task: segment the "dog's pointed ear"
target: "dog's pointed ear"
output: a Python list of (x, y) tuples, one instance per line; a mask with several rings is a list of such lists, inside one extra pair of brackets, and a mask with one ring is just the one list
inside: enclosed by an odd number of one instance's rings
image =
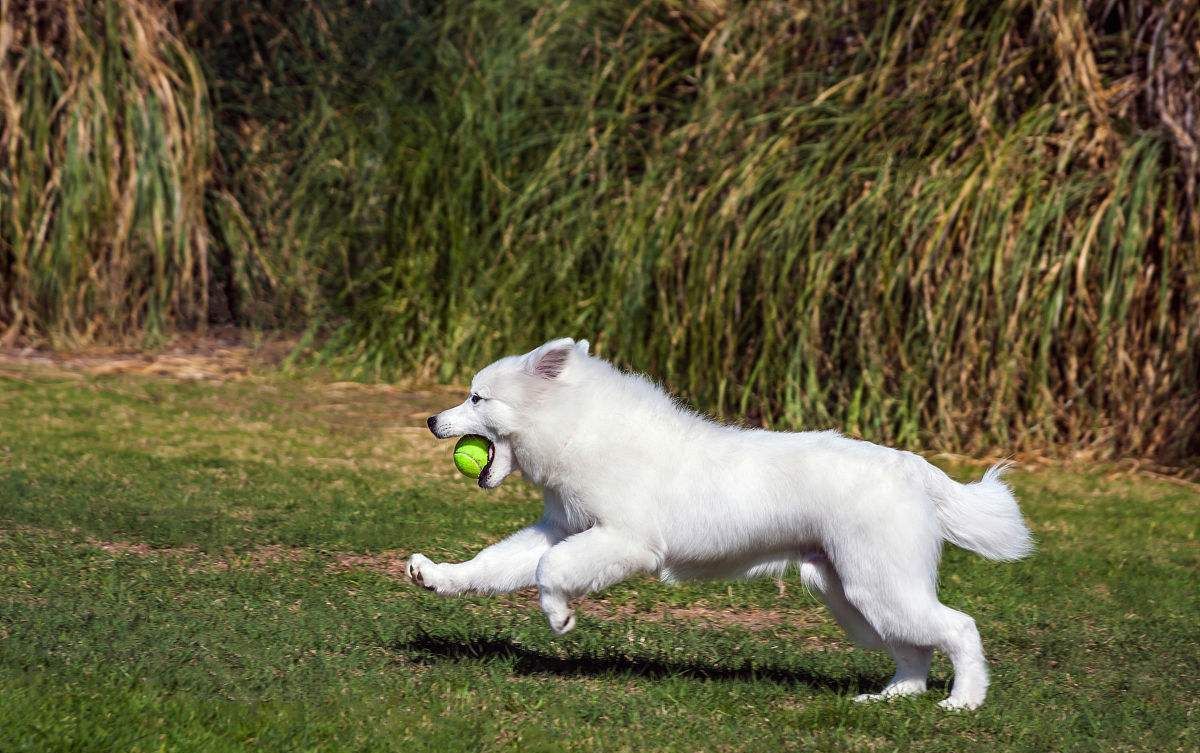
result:
[(576, 351), (582, 355), (586, 356), (589, 352), (589, 347), (590, 343), (587, 339), (576, 341), (575, 347)]
[(528, 354), (526, 362), (526, 369), (533, 375), (549, 380), (558, 378), (566, 367), (570, 357), (576, 346), (575, 342), (570, 338), (560, 338), (546, 343)]

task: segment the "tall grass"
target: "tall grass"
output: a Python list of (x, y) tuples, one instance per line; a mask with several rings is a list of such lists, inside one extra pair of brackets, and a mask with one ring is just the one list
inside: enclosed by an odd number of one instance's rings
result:
[(211, 130), (206, 107), (206, 85), (196, 59), (172, 31), (174, 15), (153, 0), (35, 2), (30, 0), (0, 0), (0, 340), (7, 343), (31, 332), (64, 346), (101, 337), (159, 339), (177, 327), (203, 326), (208, 316), (208, 239), (203, 218), (205, 185), (211, 168)]
[(371, 378), (418, 371), (446, 379), (462, 377), (488, 359), (563, 333), (590, 337), (601, 353), (657, 376), (705, 410), (775, 427), (837, 426), (879, 441), (980, 451), (1075, 446), (1106, 456), (1138, 453), (1176, 462), (1200, 454), (1200, 225), (1196, 205), (1199, 17), (1188, 2), (1014, 0), (998, 3), (599, 2), (595, 0), (368, 3), (198, 1), (180, 6), (188, 40), (207, 69), (219, 150), (205, 208), (216, 315), (259, 326), (307, 326), (324, 358)]
[(561, 333), (592, 337), (601, 352), (657, 375), (706, 409), (781, 426), (838, 426), (879, 440), (911, 445), (928, 442), (973, 450), (1069, 444), (1179, 456), (1197, 450), (1199, 265), (1192, 200), (1170, 133), (1137, 120), (1137, 78), (1117, 51), (1152, 55), (1133, 40), (1140, 30), (1134, 3), (1114, 8), (1115, 19), (1057, 3), (853, 5), (693, 3), (577, 4), (454, 4), (441, 15), (370, 20), (383, 50), (344, 99), (333, 97), (303, 160), (290, 226), (319, 259), (338, 261), (330, 275), (346, 320), (325, 352), (369, 375), (426, 367), (449, 379), (497, 355)]

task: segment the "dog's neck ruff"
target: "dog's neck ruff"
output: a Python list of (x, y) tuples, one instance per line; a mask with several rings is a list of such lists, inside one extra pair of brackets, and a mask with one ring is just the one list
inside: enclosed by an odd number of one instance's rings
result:
[(510, 439), (516, 461), (526, 479), (538, 486), (559, 489), (569, 486), (568, 482), (574, 462), (571, 455), (572, 447), (576, 445), (581, 429), (577, 424), (571, 431), (563, 433), (539, 432), (533, 435), (513, 435)]

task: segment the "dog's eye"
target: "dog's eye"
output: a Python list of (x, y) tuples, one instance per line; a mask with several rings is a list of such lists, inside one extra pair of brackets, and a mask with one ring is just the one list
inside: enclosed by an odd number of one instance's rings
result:
[(479, 403), (483, 399), (479, 394), (472, 393), (470, 397), (472, 403), (475, 404)]

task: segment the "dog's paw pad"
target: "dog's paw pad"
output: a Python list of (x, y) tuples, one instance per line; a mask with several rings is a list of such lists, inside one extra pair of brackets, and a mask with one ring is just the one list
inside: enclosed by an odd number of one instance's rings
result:
[(409, 578), (412, 582), (429, 590), (433, 590), (433, 586), (427, 583), (424, 575), (421, 569), (430, 569), (433, 564), (428, 558), (420, 554), (413, 554), (406, 565), (406, 571)]

